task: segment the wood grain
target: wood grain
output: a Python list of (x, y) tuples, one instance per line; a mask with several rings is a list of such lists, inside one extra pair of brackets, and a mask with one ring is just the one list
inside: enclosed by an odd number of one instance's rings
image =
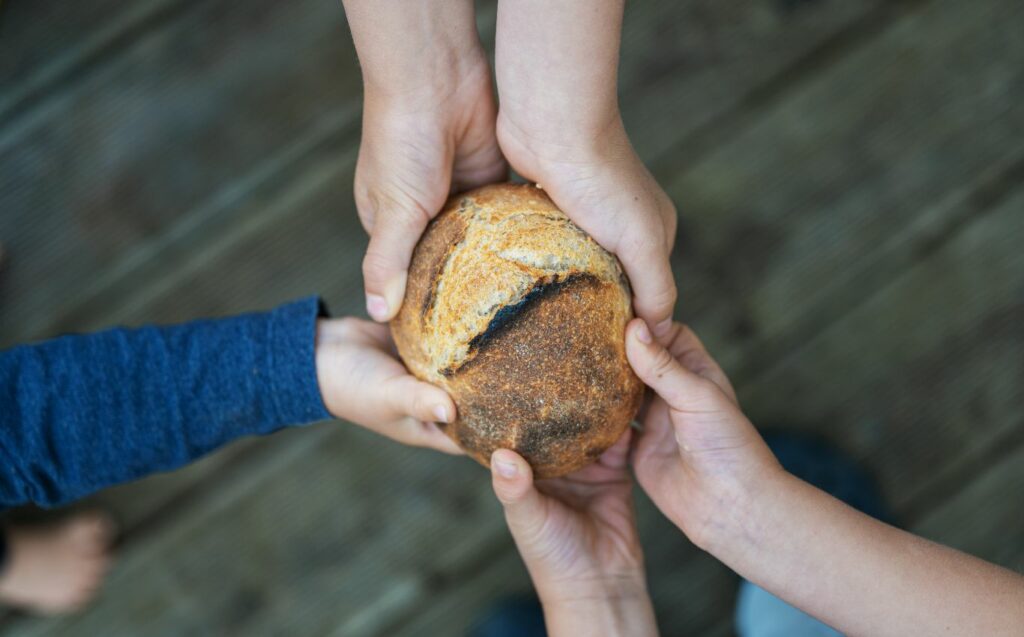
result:
[[(825, 432), (876, 472), (898, 512), (928, 534), (1009, 565), (1020, 559), (1010, 487), (1021, 479), (1001, 461), (998, 475), (985, 471), (1004, 447), (1017, 447), (1024, 361), (1022, 230), (1022, 45), (1014, 30), (1022, 11), (1012, 0), (965, 3), (939, 0), (882, 8), (879, 3), (666, 2), (629, 4), (621, 73), (624, 116), (639, 149), (679, 204), (682, 224), (675, 268), (682, 292), (680, 308), (739, 381), (745, 405), (757, 422)], [(304, 1), (288, 9), (258, 1), (248, 13), (225, 1), (208, 0), (154, 22), (122, 48), (0, 130), (0, 235), (12, 256), (0, 278), (0, 340), (8, 342), (113, 323), (164, 322), (264, 307), (317, 290), (340, 312), (361, 312), (359, 265), (366, 242), (350, 207), (359, 80), (337, 3)], [(525, 584), (487, 484), (469, 463), (401, 449), (338, 424), (235, 445), (191, 468), (104, 493), (96, 500), (114, 508), (130, 530), (123, 556), (98, 607), (77, 619), (3, 624), (3, 634), (438, 634), (435, 629), (466, 626), (489, 599)], [(651, 585), (665, 634), (727, 630), (735, 578), (692, 547), (648, 507), (640, 509)]]

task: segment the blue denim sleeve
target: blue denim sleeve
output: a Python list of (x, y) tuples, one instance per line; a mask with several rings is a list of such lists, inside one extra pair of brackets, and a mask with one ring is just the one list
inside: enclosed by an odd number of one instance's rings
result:
[(0, 508), (30, 503), (51, 507), (79, 498), (104, 487), (181, 466), (230, 441), (243, 436), (269, 433), (281, 428), (330, 418), (319, 393), (314, 360), (315, 321), (321, 309), (317, 298), (308, 298), (265, 312), (215, 320), (201, 320), (174, 326), (111, 330), (94, 334), (65, 336), (35, 345), (18, 346), (0, 354)]

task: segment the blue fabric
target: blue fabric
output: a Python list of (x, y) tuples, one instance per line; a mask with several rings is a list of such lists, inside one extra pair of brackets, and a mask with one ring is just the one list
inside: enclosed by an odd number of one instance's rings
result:
[[(877, 487), (868, 474), (852, 460), (824, 441), (804, 435), (776, 432), (764, 433), (764, 439), (780, 463), (788, 472), (872, 517), (891, 523), (892, 518)], [(736, 632), (742, 637), (842, 637), (839, 632), (761, 588), (747, 581), (742, 581), (735, 611)]]
[(116, 329), (94, 334), (66, 336), (34, 345), (17, 346), (0, 354), (0, 508), (30, 503), (46, 506), (60, 505), (111, 485), (185, 465), (212, 450), (241, 436), (269, 433), (281, 428), (330, 418), (318, 389), (314, 355), (315, 323), (321, 308), (317, 298), (307, 298), (269, 311), (216, 320), (202, 320), (175, 326)]
[(741, 585), (736, 605), (735, 616), (737, 634), (743, 637), (842, 637), (841, 633), (750, 582), (744, 581)]

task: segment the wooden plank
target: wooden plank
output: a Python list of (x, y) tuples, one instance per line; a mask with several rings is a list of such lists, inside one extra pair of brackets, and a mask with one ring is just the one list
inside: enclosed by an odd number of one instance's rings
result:
[[(1024, 509), (1019, 505), (1024, 479), (1024, 444), (1019, 444), (1014, 448), (1004, 449), (999, 460), (930, 512), (913, 526), (913, 532), (1024, 574)], [(1024, 421), (1018, 419), (1015, 426), (1024, 431)]]
[(850, 33), (870, 35), (871, 29), (900, 12), (894, 4), (872, 0), (860, 0), (837, 3), (816, 2), (794, 3), (787, 2), (753, 3), (742, 0), (659, 0), (626, 4), (620, 68), (620, 98), (623, 117), (635, 147), (646, 162), (656, 162), (669, 153), (693, 159), (695, 149), (685, 141), (706, 127), (731, 129), (731, 123), (719, 120), (736, 109), (744, 109), (751, 98), (767, 90), (783, 89), (811, 61), (824, 58), (822, 48), (850, 38)]
[[(779, 373), (762, 379), (746, 392), (745, 403), (756, 423), (772, 422), (818, 432), (852, 450), (876, 473), (898, 513), (905, 513), (916, 501), (932, 499), (937, 486), (944, 496), (959, 489), (959, 479), (950, 486), (947, 474), (967, 465), (968, 480), (1009, 437), (1020, 438), (1024, 379), (1024, 334), (1018, 329), (1024, 319), (1024, 256), (1018, 248), (1024, 235), (1024, 188), (950, 242), (780, 365)], [(664, 634), (721, 630), (721, 618), (731, 616), (737, 579), (722, 566), (695, 549), (641, 500), (640, 513), (651, 588)], [(502, 585), (503, 568), (484, 569), (469, 582), (458, 582), (411, 613), (401, 634), (426, 634), (446, 619), (456, 626), (467, 625), (492, 598), (477, 593), (490, 590), (503, 595), (523, 587)], [(957, 497), (986, 507), (993, 529), (1007, 516), (1020, 517), (1014, 498)], [(962, 308), (956, 317), (934, 311), (935, 306)], [(926, 518), (926, 534), (934, 535), (943, 525)], [(988, 553), (982, 555), (1013, 567), (1012, 559)], [(976, 539), (969, 550), (995, 549)], [(816, 420), (808, 419), (806, 410), (822, 412)], [(979, 315), (996, 317), (994, 321), (975, 321)], [(835, 350), (841, 351), (842, 365), (832, 357)], [(882, 412), (865, 417), (866, 409)], [(952, 279), (950, 272), (968, 272)], [(900, 420), (888, 423), (890, 413)]]
[(721, 618), (731, 616), (738, 580), (736, 575), (710, 555), (698, 549), (643, 496), (638, 503), (638, 519), (645, 555), (648, 583), (662, 635), (691, 635), (705, 634)]
[(419, 606), (409, 609), (408, 616), (383, 627), (374, 634), (398, 637), (416, 637), (420, 635), (466, 635), (476, 623), (481, 621), (498, 601), (533, 595), (531, 581), (510, 537), (507, 537), (500, 552), (492, 559), (484, 561), (462, 581), (442, 583), (447, 585), (434, 593)]
[[(740, 378), (798, 346), (810, 330), (834, 321), (914, 261), (920, 250), (929, 250), (987, 206), (986, 200), (1020, 180), (1024, 158), (1024, 110), (1016, 106), (1024, 87), (1024, 44), (1012, 26), (1024, 19), (1024, 10), (1018, 2), (994, 0), (967, 5), (944, 0), (927, 5), (894, 24), (870, 44), (839, 60), (827, 73), (811, 76), (705, 158), (674, 175), (667, 188), (682, 210), (674, 266), (679, 275), (681, 309)], [(671, 176), (673, 162), (666, 162), (656, 172)], [(684, 153), (676, 161), (690, 162)]]
[[(305, 173), (292, 184), (292, 189), (240, 211), (242, 221), (232, 234), (216, 234), (187, 252), (173, 252), (161, 261), (162, 278), (153, 278), (118, 311), (115, 321), (129, 324), (181, 321), (203, 315), (222, 315), (272, 306), (308, 294), (321, 293), (336, 316), (362, 313), (362, 298), (359, 268), (366, 240), (353, 214), (337, 214), (338, 203), (349, 188), (350, 180), (336, 177), (339, 173), (351, 175), (354, 158), (351, 152)], [(114, 511), (124, 526), (132, 531), (197, 484), (205, 484), (228, 463), (241, 462), (237, 479), (248, 480), (248, 471), (260, 472), (266, 460), (298, 437), (271, 440), (259, 440), (233, 445), (184, 470), (143, 480), (99, 495), (92, 501)], [(111, 307), (97, 298), (96, 319), (81, 314), (79, 320), (90, 329), (98, 329), (109, 319)], [(243, 461), (237, 459), (251, 452), (255, 456)]]
[[(298, 7), (258, 6), (234, 13), (222, 0), (205, 4), (154, 33), (36, 115), (35, 126), (21, 126), (18, 141), (0, 141), (0, 164), (11, 183), (0, 182), (0, 206), (18, 213), (0, 222), (12, 257), (0, 295), (0, 333), (5, 344), (53, 333), (57, 326), (32, 320), (37, 316), (74, 315), (80, 302), (108, 292), (133, 277), (138, 266), (208, 231), (204, 224), (216, 223), (224, 201), (235, 201), (263, 182), (291, 169), (292, 163), (333, 135), (354, 139), (353, 102), (359, 98), (354, 56), (333, 2), (306, 0)], [(707, 121), (709, 114), (741, 101), (744, 94), (878, 4), (877, 0), (864, 0), (776, 14), (746, 3), (703, 0), (684, 3), (662, 2), (629, 12), (625, 31), (623, 71), (624, 110), (642, 154), (656, 155), (654, 144), (674, 143)], [(733, 53), (700, 58), (671, 79), (652, 65), (652, 35), (673, 60), (687, 60), (698, 40), (710, 50), (727, 50)], [(488, 25), (492, 3), (482, 3), (481, 24)], [(62, 183), (60, 188), (38, 188), (45, 179)], [(731, 91), (706, 91), (711, 80)], [(666, 106), (653, 116), (639, 109)], [(671, 84), (672, 95), (657, 93)], [(253, 25), (249, 15), (265, 16)], [(182, 54), (182, 39), (191, 44)], [(680, 108), (689, 115), (680, 123)], [(160, 82), (139, 80), (159, 76)]]
[[(1024, 514), (1019, 507), (1006, 505), (1016, 501), (1024, 481), (1024, 446), (1018, 446), (988, 470), (981, 473), (946, 502), (942, 503), (911, 528), (914, 532), (1019, 572), (1024, 572)], [(645, 542), (649, 576), (662, 635), (732, 635), (732, 614), (737, 578), (729, 575), (724, 567), (713, 568), (713, 559), (705, 555), (685, 560), (658, 550), (671, 536), (674, 529), (660, 529), (653, 535), (648, 527)], [(531, 590), (529, 579), (510, 541), (499, 556), (485, 562), (469, 581), (460, 582), (456, 588), (432, 596), (400, 629), (380, 633), (399, 637), (432, 634), (462, 634), (497, 600), (521, 595)], [(698, 613), (705, 600), (692, 597), (716, 585), (720, 587), (712, 596), (715, 612)], [(700, 626), (700, 615), (722, 618), (708, 626)], [(641, 515), (642, 524), (658, 523)], [(696, 551), (691, 546), (680, 553)], [(722, 571), (716, 578), (715, 570)]]
[[(737, 579), (728, 569), (690, 544), (682, 534), (660, 514), (638, 489), (637, 517), (644, 547), (649, 586), (662, 634), (700, 634), (716, 620), (729, 612)], [(497, 600), (532, 594), (532, 584), (506, 530), (499, 555), (478, 560), (479, 566), (464, 577), (441, 581), (420, 605), (410, 608), (406, 616), (397, 618), (395, 625), (386, 625), (377, 633), (381, 636), (410, 637), (415, 635), (464, 634)]]
[[(472, 461), (386, 443), (361, 428), (331, 424), (314, 431), (273, 471), (236, 486), (237, 490), (211, 490), (209, 497), (198, 499), (187, 515), (168, 520), (147, 542), (127, 547), (110, 578), (106, 594), (93, 608), (73, 619), (22, 623), (10, 635), (115, 634), (326, 634), (340, 626), (339, 634), (355, 635), (427, 593), (431, 583), (451, 572), (465, 571), (469, 562), (487, 548), (503, 518), (490, 490), (488, 473)], [(454, 485), (477, 485), (473, 490)]]
[(10, 126), (17, 112), (23, 112), (42, 97), (42, 93), (56, 84), (74, 79), (74, 74), (84, 72), (99, 56), (115, 54), (118, 44), (131, 38), (152, 23), (167, 19), (186, 4), (169, 0), (98, 0), (88, 3), (67, 3), (60, 0), (34, 0), (30, 2), (7, 2), (0, 4), (0, 75), (5, 90), (0, 94), (0, 128)]
[(231, 201), (246, 192), (330, 134), (347, 134), (350, 144), (355, 138), (361, 88), (357, 64), (339, 3), (317, 0), (285, 4), (261, 0), (242, 9), (227, 0), (205, 2), (140, 40), (123, 54), (49, 102), (0, 139), (0, 228), (9, 256), (0, 297), (0, 331), (8, 343), (38, 334), (38, 317), (53, 315), (115, 271), (129, 272), (172, 227), (179, 234), (205, 220), (198, 218), (218, 202)]
[(908, 510), (916, 499), (941, 497), (957, 485), (949, 480), (981, 461), (1020, 425), (1018, 417), (1024, 407), (1024, 333), (1019, 329), (1024, 320), (1024, 190), (1019, 189), (994, 210), (963, 229), (955, 238), (925, 259), (765, 373), (740, 388), (746, 410), (762, 425), (778, 423), (817, 431), (839, 441), (874, 471), (898, 513)]
[[(277, 196), (292, 197), (286, 193), (308, 191), (309, 173), (347, 185), (351, 177), (348, 147), (352, 137), (331, 131), (339, 128), (328, 124), (279, 153), (269, 168), (259, 167), (248, 184), (233, 184), (208, 204), (190, 212), (188, 218), (144, 244), (117, 264), (114, 274), (99, 272), (100, 285), (87, 286), (88, 301), (78, 305), (72, 317), (61, 317), (41, 330), (26, 324), (24, 328), (40, 333), (100, 328), (111, 323), (182, 320), (199, 315), (219, 314), (270, 305), (294, 294), (329, 288), (336, 277), (307, 277), (301, 282), (282, 278), (282, 268), (291, 268), (299, 276), (315, 271), (307, 259), (294, 259), (289, 252), (276, 261), (264, 257), (281, 249), (281, 243), (263, 243), (243, 264), (231, 263), (221, 269), (205, 268), (198, 276), (196, 268), (224, 245), (224, 236), (235, 242), (265, 219), (260, 210), (272, 208), (268, 218), (282, 214), (283, 207), (268, 200)], [(303, 233), (291, 243), (296, 254), (320, 255), (344, 253), (355, 258), (363, 244), (349, 242), (341, 249), (334, 247), (336, 238), (361, 235), (351, 219), (350, 194), (346, 188), (335, 188), (312, 208), (323, 210), (338, 207), (337, 222), (348, 216), (348, 224), (322, 233)], [(173, 489), (158, 489), (148, 497), (128, 497), (142, 506), (118, 509), (129, 526), (157, 510), (166, 499), (174, 497)], [(248, 276), (249, 286), (239, 287), (240, 276), (224, 276), (227, 271), (264, 264), (259, 277)], [(349, 258), (341, 267), (336, 261), (324, 265), (334, 272), (347, 271), (358, 277), (358, 261)], [(308, 217), (321, 230), (331, 218), (326, 212), (321, 219), (315, 215), (288, 222), (291, 227), (302, 227)], [(635, 20), (647, 14), (631, 12), (632, 25), (626, 29), (627, 43), (643, 32)], [(291, 291), (266, 294), (268, 289), (261, 279), (280, 281), (278, 289)], [(150, 486), (175, 484), (173, 477), (140, 486), (139, 493), (147, 493)], [(137, 308), (162, 295), (164, 302), (148, 309)], [(216, 469), (220, 456), (203, 463), (202, 468)], [(348, 287), (337, 295), (347, 298), (357, 293), (357, 288)], [(637, 64), (628, 55), (623, 68), (627, 72)], [(163, 58), (152, 55), (142, 60), (154, 65)], [(56, 294), (49, 286), (37, 286), (51, 298)], [(667, 3), (657, 6), (659, 12), (672, 11)], [(309, 202), (291, 201), (291, 205), (311, 207)], [(276, 230), (285, 238), (291, 236), (288, 228)], [(185, 475), (206, 475), (197, 468)], [(305, 246), (322, 245), (320, 249), (307, 250)], [(824, 26), (822, 18), (815, 18), (815, 25)], [(665, 22), (648, 18), (644, 24)], [(286, 195), (276, 192), (284, 184)], [(94, 277), (98, 273), (80, 268)], [(240, 204), (235, 199), (247, 196)], [(486, 10), (481, 15), (486, 24)]]
[[(174, 297), (169, 294), (162, 296), (162, 300), (156, 303), (153, 307), (159, 307), (165, 309), (174, 310)], [(140, 308), (132, 309), (126, 313), (126, 315), (138, 317), (149, 317), (148, 310), (144, 307)], [(188, 290), (188, 286), (182, 284), (182, 288), (176, 288), (173, 286), (166, 288), (172, 293), (180, 289), (182, 292), (177, 298), (185, 298), (184, 290)], [(252, 288), (257, 288), (260, 282), (254, 277), (247, 277), (250, 281), (244, 284)], [(203, 272), (202, 268), (195, 270), (189, 276), (194, 277), (188, 281), (198, 281), (196, 272)], [(267, 228), (276, 229), (279, 233), (282, 228), (289, 227), (282, 224), (277, 226), (271, 224)], [(308, 250), (314, 250), (318, 244), (315, 243), (311, 244), (302, 244)], [(231, 259), (226, 258), (217, 262), (222, 265), (231, 263)], [(215, 299), (207, 298), (200, 302), (205, 303), (217, 303)], [(396, 604), (392, 608), (408, 608), (405, 604)], [(203, 253), (203, 258), (211, 258), (213, 257), (212, 253)], [(241, 254), (243, 251), (242, 247), (237, 247), (235, 248), (231, 248)], [(247, 265), (241, 269), (248, 272), (247, 268), (251, 265)], [(211, 268), (208, 272), (216, 272), (219, 270)], [(936, 46), (938, 47), (942, 45), (941, 39)], [(268, 278), (263, 281), (273, 281), (273, 278)], [(413, 584), (413, 588), (403, 589), (416, 591)], [(297, 204), (303, 200), (301, 199), (296, 199)], [(321, 229), (328, 226), (319, 226)], [(245, 244), (244, 240), (240, 245), (240, 246)], [(283, 287), (281, 288), (276, 288), (279, 292)], [(272, 234), (268, 229), (267, 234)], [(210, 295), (213, 295), (212, 289)], [(258, 273), (261, 270), (257, 269)], [(771, 162), (765, 162), (766, 164)]]

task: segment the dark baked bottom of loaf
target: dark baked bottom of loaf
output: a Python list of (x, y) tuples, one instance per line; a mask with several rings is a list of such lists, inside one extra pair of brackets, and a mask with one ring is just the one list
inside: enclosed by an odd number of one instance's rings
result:
[[(637, 412), (643, 388), (625, 362), (613, 307), (619, 291), (609, 284), (584, 274), (541, 287), (541, 291), (524, 303), (484, 339), (478, 343), (476, 355), (452, 375), (452, 395), (459, 409), (459, 419), (447, 428), (449, 434), (476, 459), (487, 465), (492, 452), (499, 448), (510, 448), (521, 454), (532, 466), (537, 478), (565, 474), (590, 463), (617, 440)], [(591, 325), (580, 324), (581, 317), (590, 317)]]

